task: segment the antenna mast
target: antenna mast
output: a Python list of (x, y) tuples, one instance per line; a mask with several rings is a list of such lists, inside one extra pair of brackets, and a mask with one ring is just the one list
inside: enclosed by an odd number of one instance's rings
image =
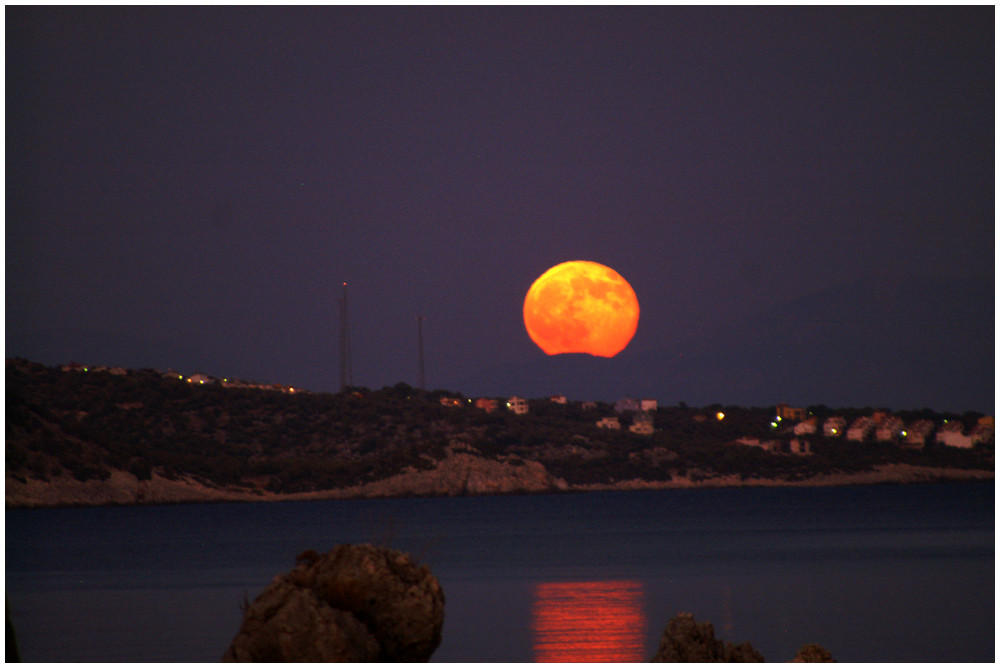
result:
[(340, 388), (341, 392), (348, 386), (353, 385), (353, 381), (350, 354), (350, 348), (348, 322), (347, 283), (343, 282), (343, 293), (340, 302)]
[(418, 333), (418, 361), (419, 365), (418, 386), (421, 391), (426, 391), (424, 356), (422, 329), (423, 315), (417, 315)]

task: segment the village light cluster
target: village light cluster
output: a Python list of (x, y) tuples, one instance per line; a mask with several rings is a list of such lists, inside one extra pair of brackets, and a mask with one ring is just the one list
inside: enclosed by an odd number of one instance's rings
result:
[[(789, 452), (793, 454), (811, 454), (810, 442), (800, 437), (816, 435), (858, 442), (894, 442), (905, 448), (922, 449), (929, 438), (945, 446), (969, 449), (980, 443), (991, 443), (994, 437), (994, 417), (984, 415), (965, 433), (962, 421), (944, 419), (938, 428), (930, 419), (920, 419), (905, 427), (902, 418), (885, 411), (876, 411), (872, 415), (857, 417), (849, 426), (844, 416), (831, 416), (820, 425), (817, 417), (806, 410), (779, 403), (770, 425), (775, 434), (786, 434), (793, 437), (787, 441), (743, 437), (732, 443), (759, 447), (770, 452)], [(638, 399), (626, 397), (615, 403), (616, 414), (632, 414), (632, 423), (628, 428), (633, 433), (651, 435), (658, 401), (652, 399)], [(301, 394), (301, 389), (279, 384), (264, 384), (198, 374), (186, 376), (170, 369), (160, 374), (165, 377), (200, 385), (218, 385), (230, 388), (251, 388)], [(120, 367), (88, 366), (72, 362), (61, 367), (62, 371), (85, 372), (105, 372), (114, 375), (125, 375), (129, 371)], [(513, 395), (500, 405), (520, 416), (529, 413), (529, 401)], [(466, 398), (465, 402), (487, 412), (498, 410), (497, 399), (481, 397), (477, 399)], [(624, 428), (618, 415), (604, 417), (594, 423), (597, 427), (616, 430)], [(459, 406), (462, 402), (456, 397), (440, 397), (442, 406)], [(597, 409), (597, 402), (586, 401), (579, 404), (584, 411)], [(562, 395), (553, 395), (548, 400), (565, 405), (568, 399)], [(698, 414), (691, 418), (699, 422), (710, 419), (710, 415)], [(717, 421), (722, 422), (727, 416), (722, 410), (714, 414)], [(777, 431), (787, 421), (795, 424)]]

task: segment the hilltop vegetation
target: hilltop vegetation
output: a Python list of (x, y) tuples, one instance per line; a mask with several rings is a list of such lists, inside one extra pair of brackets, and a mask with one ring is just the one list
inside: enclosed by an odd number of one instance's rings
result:
[[(734, 443), (737, 438), (773, 438), (773, 409), (713, 406), (696, 409), (682, 405), (655, 409), (655, 433), (644, 435), (596, 428), (598, 418), (615, 415), (613, 406), (600, 403), (593, 407), (531, 399), (528, 415), (480, 410), (459, 394), (445, 391), (421, 392), (403, 383), (375, 391), (357, 387), (338, 394), (276, 391), (189, 383), (154, 370), (131, 370), (121, 374), (64, 371), (23, 360), (8, 360), (6, 367), (6, 472), (9, 481), (106, 480), (116, 471), (127, 471), (140, 481), (156, 476), (171, 480), (183, 477), (214, 488), (244, 489), (283, 494), (338, 489), (371, 483), (409, 472), (430, 471), (457, 452), (512, 468), (538, 463), (568, 489), (626, 481), (702, 480), (723, 476), (795, 481), (821, 474), (868, 471), (887, 463), (993, 471), (993, 447), (962, 450), (929, 444), (923, 451), (904, 450), (896, 445), (813, 438), (811, 456), (781, 455)], [(923, 411), (918, 417), (963, 419), (971, 424), (979, 415), (945, 416)], [(459, 406), (442, 406), (441, 397), (459, 398)], [(837, 411), (849, 418), (870, 409)], [(812, 407), (822, 419), (826, 407)], [(710, 417), (724, 410), (724, 421)]]

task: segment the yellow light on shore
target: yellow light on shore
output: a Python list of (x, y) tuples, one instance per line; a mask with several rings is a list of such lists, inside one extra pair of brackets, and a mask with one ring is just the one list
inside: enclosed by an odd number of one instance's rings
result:
[(724, 413), (720, 411), (716, 415), (717, 419), (720, 421), (724, 419), (725, 415)]

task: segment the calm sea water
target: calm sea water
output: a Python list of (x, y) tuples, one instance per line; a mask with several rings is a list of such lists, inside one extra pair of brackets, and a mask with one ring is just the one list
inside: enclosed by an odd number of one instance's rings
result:
[(306, 549), (327, 550), (340, 543), (373, 542), (405, 550), (432, 568), (446, 594), (444, 640), (432, 659), (440, 662), (643, 661), (653, 655), (667, 620), (683, 610), (715, 625), (716, 636), (735, 642), (748, 641), (770, 661), (788, 661), (806, 641), (825, 645), (840, 662), (994, 661), (995, 572), (993, 483), (827, 488), (684, 490), (495, 497), (228, 504), (6, 511), (6, 595), (24, 661), (217, 661), (240, 626), (242, 597), (254, 598), (274, 576), (293, 568), (295, 555)]

